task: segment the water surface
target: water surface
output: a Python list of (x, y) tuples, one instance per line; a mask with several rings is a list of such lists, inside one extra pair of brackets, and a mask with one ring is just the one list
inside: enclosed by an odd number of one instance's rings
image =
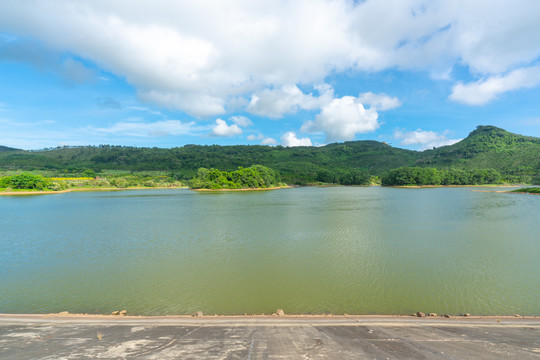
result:
[(272, 313), (279, 307), (290, 313), (400, 314), (415, 312), (540, 315), (540, 196), (473, 191), (469, 188), (402, 189), (374, 187), (337, 187), (333, 188), (299, 188), (259, 192), (200, 193), (184, 190), (148, 190), (0, 197), (0, 313), (43, 313), (60, 311), (102, 313), (125, 309), (131, 314), (190, 314), (198, 310), (212, 314)]

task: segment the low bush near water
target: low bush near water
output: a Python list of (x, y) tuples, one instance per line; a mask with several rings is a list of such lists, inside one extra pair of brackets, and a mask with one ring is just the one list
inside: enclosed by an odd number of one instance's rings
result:
[(527, 193), (540, 194), (540, 187), (531, 187), (527, 188), (522, 188), (511, 191), (514, 192)]

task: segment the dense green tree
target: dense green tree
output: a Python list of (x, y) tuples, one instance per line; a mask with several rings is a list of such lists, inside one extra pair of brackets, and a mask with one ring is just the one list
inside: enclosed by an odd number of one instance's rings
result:
[(501, 175), (496, 171), (492, 169), (472, 170), (449, 169), (440, 171), (434, 168), (406, 167), (402, 167), (390, 171), (382, 177), (382, 185), (387, 186), (406, 186), (437, 185), (467, 185), (490, 184), (496, 184), (501, 182)]
[(42, 190), (46, 189), (50, 186), (51, 182), (46, 178), (40, 175), (35, 175), (27, 173), (22, 173), (22, 174), (4, 177), (5, 178), (0, 179), (0, 187), (4, 188), (23, 189), (33, 189)]
[(237, 170), (230, 172), (213, 169), (200, 168), (197, 173), (197, 176), (188, 182), (190, 188), (197, 189), (232, 189), (255, 188), (266, 188), (280, 186), (280, 179), (278, 174), (273, 170), (260, 165), (255, 165), (247, 168), (239, 167)]

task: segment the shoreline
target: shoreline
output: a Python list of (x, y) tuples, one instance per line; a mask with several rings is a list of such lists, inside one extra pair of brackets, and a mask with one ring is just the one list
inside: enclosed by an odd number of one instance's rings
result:
[(59, 313), (42, 313), (30, 314), (18, 313), (14, 314), (6, 313), (0, 313), (0, 320), (7, 318), (48, 319), (76, 319), (131, 320), (135, 319), (148, 320), (184, 320), (188, 319), (201, 320), (209, 320), (213, 319), (220, 320), (297, 320), (349, 320), (354, 319), (359, 320), (363, 319), (382, 320), (445, 320), (536, 320), (540, 320), (540, 316), (530, 315), (452, 315), (448, 317), (444, 315), (430, 316), (419, 317), (413, 314), (407, 315), (380, 315), (358, 314), (287, 314), (280, 315), (274, 314), (255, 314), (233, 315), (201, 314), (185, 315), (129, 315), (93, 314), (61, 312)]
[(386, 186), (384, 187), (397, 188), (409, 188), (413, 189), (424, 188), (446, 188), (481, 187), (517, 187), (530, 186), (532, 185), (522, 184), (481, 184), (479, 185), (402, 185), (390, 186)]
[(56, 191), (49, 190), (41, 191), (17, 191), (5, 192), (7, 191), (0, 192), (0, 195), (10, 196), (11, 195), (36, 195), (59, 194), (73, 192), (88, 192), (111, 191), (141, 190), (169, 189), (186, 189), (189, 187), (181, 186), (179, 187), (136, 187), (120, 188), (112, 187), (80, 188), (75, 188)]
[(263, 188), (252, 188), (232, 189), (190, 189), (191, 191), (204, 192), (230, 192), (251, 191), (262, 191), (275, 190), (292, 188), (297, 186), (288, 185), (286, 186), (275, 187)]
[[(203, 192), (232, 192), (255, 191), (265, 191), (303, 187), (319, 187), (323, 188), (328, 187), (381, 187), (407, 189), (438, 188), (448, 188), (495, 187), (519, 187), (532, 186), (525, 184), (503, 184), (499, 185), (495, 184), (473, 185), (417, 185), (383, 186), (378, 184), (366, 185), (345, 185), (329, 184), (327, 185), (309, 185), (305, 186), (291, 185), (277, 187), (263, 188), (224, 189), (191, 189), (187, 186), (171, 187), (130, 187), (126, 188), (106, 187), (84, 188), (75, 188), (56, 191), (49, 190), (41, 191), (34, 191), (30, 190), (24, 191), (1, 191), (0, 196), (37, 195), (60, 194), (72, 192), (89, 192), (112, 191), (143, 190), (170, 189), (188, 189), (192, 191)], [(472, 190), (470, 191), (509, 193), (510, 191), (497, 190), (493, 191), (487, 190)], [(523, 194), (531, 194), (529, 193), (523, 192)]]

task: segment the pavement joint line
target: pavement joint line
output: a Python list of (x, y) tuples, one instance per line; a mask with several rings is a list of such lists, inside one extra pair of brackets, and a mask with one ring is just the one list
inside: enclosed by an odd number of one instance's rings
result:
[(247, 360), (251, 360), (251, 356), (253, 348), (254, 340), (254, 338), (251, 338), (251, 341), (250, 346), (248, 352)]

